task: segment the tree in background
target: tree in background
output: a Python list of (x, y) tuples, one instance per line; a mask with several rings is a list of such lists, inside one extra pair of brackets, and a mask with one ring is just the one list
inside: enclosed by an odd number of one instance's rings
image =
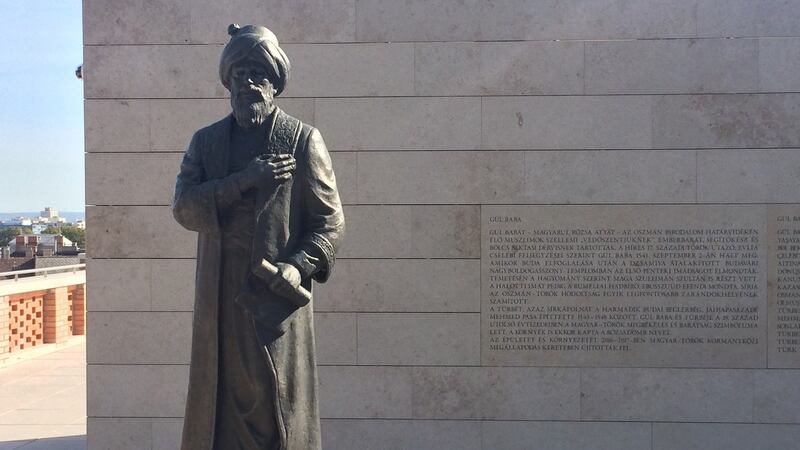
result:
[(62, 226), (60, 229), (60, 233), (65, 237), (71, 241), (81, 249), (85, 248), (85, 229), (83, 229), (71, 226)]
[(0, 228), (0, 247), (5, 246), (14, 238), (22, 233), (21, 229), (17, 227), (7, 227), (9, 228), (3, 227), (5, 228)]
[(51, 234), (58, 235), (62, 234), (60, 228), (56, 226), (50, 225), (48, 225), (42, 232), (41, 234)]

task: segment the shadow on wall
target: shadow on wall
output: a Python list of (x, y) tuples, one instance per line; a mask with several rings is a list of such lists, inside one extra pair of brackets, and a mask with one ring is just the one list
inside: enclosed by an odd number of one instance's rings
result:
[(67, 436), (29, 440), (23, 440), (0, 442), (0, 450), (86, 450), (87, 446), (87, 440), (86, 435), (81, 435), (77, 436)]

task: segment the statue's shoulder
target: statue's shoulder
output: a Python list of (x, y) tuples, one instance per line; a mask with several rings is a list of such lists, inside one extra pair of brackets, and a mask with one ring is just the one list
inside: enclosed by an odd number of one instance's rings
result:
[(231, 116), (229, 115), (221, 119), (196, 131), (194, 139), (200, 144), (216, 139), (222, 138), (229, 131)]

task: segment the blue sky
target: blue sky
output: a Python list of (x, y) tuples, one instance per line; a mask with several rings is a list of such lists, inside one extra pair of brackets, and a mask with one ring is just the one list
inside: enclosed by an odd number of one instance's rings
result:
[(3, 170), (0, 176), (0, 212), (25, 211), (39, 211), (46, 205), (65, 211), (82, 211), (84, 207), (83, 100), (83, 82), (75, 77), (74, 71), (82, 62), (82, 24), (80, 0), (0, 0), (0, 107), (0, 152)]

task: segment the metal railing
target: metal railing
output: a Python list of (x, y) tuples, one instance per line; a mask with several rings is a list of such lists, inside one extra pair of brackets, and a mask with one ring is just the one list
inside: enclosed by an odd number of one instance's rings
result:
[(75, 273), (81, 270), (85, 270), (86, 263), (82, 263), (78, 264), (70, 265), (47, 267), (6, 272), (0, 272), (0, 281), (18, 281), (19, 275), (42, 274), (45, 278), (51, 272), (58, 272), (63, 273), (70, 272)]

